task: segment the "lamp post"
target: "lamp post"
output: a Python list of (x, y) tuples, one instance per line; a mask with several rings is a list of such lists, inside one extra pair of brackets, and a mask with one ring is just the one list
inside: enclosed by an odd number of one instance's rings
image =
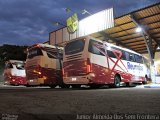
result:
[[(57, 53), (57, 57), (59, 61), (60, 67), (61, 70), (62, 68), (61, 57), (59, 53), (60, 49), (58, 49), (58, 44), (55, 44), (56, 49)], [(54, 22), (53, 25), (56, 26), (60, 26), (65, 27), (67, 26), (59, 22)], [(62, 30), (63, 32), (63, 29)], [(61, 72), (62, 74), (62, 71)]]
[(53, 25), (56, 26), (61, 26), (65, 27), (67, 26), (59, 22), (54, 22)]
[(83, 9), (82, 12), (83, 16), (85, 14), (93, 15), (85, 9)]
[(69, 8), (65, 8), (65, 11), (69, 13), (70, 12), (75, 12), (73, 11)]
[[(82, 16), (83, 15), (88, 14), (89, 15), (93, 15), (85, 9), (84, 9), (82, 10), (81, 11)], [(65, 8), (65, 11), (69, 13), (70, 12), (77, 13), (69, 8)]]

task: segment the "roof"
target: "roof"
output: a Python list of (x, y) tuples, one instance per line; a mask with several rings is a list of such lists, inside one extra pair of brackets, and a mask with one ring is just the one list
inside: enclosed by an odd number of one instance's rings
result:
[[(143, 53), (147, 53), (147, 49), (144, 38), (145, 37), (147, 41), (150, 37), (151, 38), (153, 45), (152, 43), (152, 48), (155, 49), (159, 46), (160, 46), (160, 3), (156, 3), (156, 4), (140, 9), (127, 14), (119, 17), (115, 18), (115, 27), (107, 29), (103, 31), (92, 34), (92, 36), (102, 40), (108, 41), (108, 42), (122, 46), (130, 49), (142, 54)], [(144, 33), (144, 37), (141, 33), (136, 33), (135, 31), (138, 25), (139, 25), (143, 28), (145, 35)]]

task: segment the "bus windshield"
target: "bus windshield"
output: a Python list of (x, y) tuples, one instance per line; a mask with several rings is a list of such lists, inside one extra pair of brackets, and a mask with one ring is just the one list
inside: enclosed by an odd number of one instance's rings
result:
[(65, 50), (65, 54), (68, 55), (77, 53), (82, 52), (84, 48), (85, 43), (86, 42), (82, 39), (74, 41), (73, 41), (66, 45)]
[(42, 50), (39, 48), (33, 48), (29, 50), (28, 54), (28, 58), (34, 58), (32, 57), (43, 55)]

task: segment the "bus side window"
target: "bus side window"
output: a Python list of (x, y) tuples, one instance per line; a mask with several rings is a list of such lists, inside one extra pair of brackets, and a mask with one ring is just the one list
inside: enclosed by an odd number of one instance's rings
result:
[(135, 61), (139, 63), (143, 63), (142, 56), (136, 55), (135, 56)]
[(124, 53), (125, 55), (126, 60), (129, 61), (130, 60), (129, 57), (129, 53), (125, 51)]
[(122, 52), (122, 57), (121, 58), (122, 60), (126, 60), (125, 53), (124, 51), (120, 51)]
[(135, 54), (130, 53), (129, 56), (129, 61), (135, 62), (134, 55)]
[[(58, 59), (58, 53), (56, 52), (47, 51), (47, 55), (49, 58)], [(59, 53), (60, 60), (61, 59), (63, 58), (63, 54), (61, 53)]]
[(130, 53), (125, 51), (124, 54), (125, 52), (125, 57), (127, 61), (130, 61), (135, 62), (134, 54)]
[[(105, 56), (103, 53), (105, 53), (105, 51), (104, 48), (98, 48), (94, 44), (100, 45), (100, 46), (103, 46), (103, 44), (99, 42), (93, 40), (90, 40), (90, 42), (89, 42), (89, 47), (88, 50), (90, 52), (94, 54)], [(101, 51), (103, 51), (101, 52)], [(102, 53), (102, 52), (104, 52)]]
[(109, 50), (107, 50), (107, 53), (109, 57), (116, 58), (115, 53), (114, 55), (113, 51)]
[[(120, 50), (119, 48), (111, 47), (110, 49), (112, 50), (107, 50), (107, 52), (108, 56), (113, 58), (117, 58), (113, 52), (113, 50), (116, 50), (122, 52), (122, 54), (121, 59), (125, 59), (124, 51)], [(119, 57), (119, 53), (115, 53), (118, 54)]]

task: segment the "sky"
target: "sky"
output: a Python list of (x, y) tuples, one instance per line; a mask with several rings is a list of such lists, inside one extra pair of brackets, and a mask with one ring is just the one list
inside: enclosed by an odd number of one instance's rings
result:
[[(59, 29), (64, 26), (55, 26), (53, 23), (58, 22), (65, 25), (66, 23), (66, 19), (70, 16), (75, 12), (79, 15), (78, 16), (79, 20), (80, 20), (88, 16), (87, 14), (83, 15), (82, 16), (81, 11), (84, 9), (93, 14), (102, 10), (112, 7), (114, 8), (114, 16), (117, 17), (128, 13), (135, 10), (160, 2), (160, 0), (0, 0), (0, 45), (6, 44), (17, 45), (29, 45), (29, 46), (37, 43), (41, 43), (45, 42), (49, 40), (49, 32)], [(69, 12), (66, 12), (65, 8), (69, 8), (73, 11)]]

